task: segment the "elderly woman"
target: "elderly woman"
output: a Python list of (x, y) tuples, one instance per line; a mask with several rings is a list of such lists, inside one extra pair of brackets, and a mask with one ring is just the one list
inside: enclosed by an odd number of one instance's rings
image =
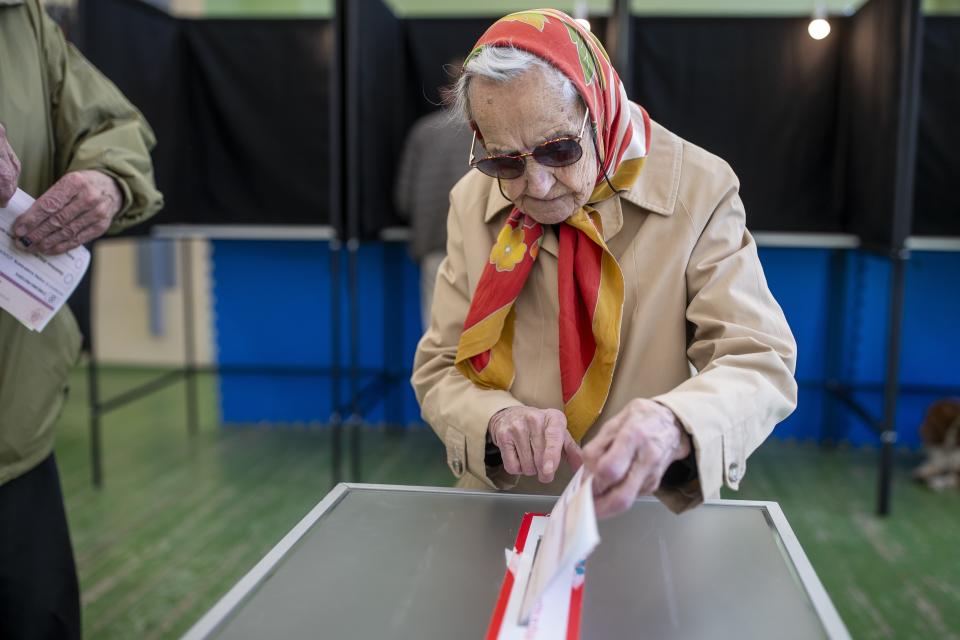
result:
[(468, 57), (452, 97), (476, 133), (469, 172), (451, 192), (446, 259), (438, 274), (430, 327), (418, 345), (412, 380), (424, 416), (446, 445), (448, 463), (460, 487), (558, 493), (580, 463), (593, 473), (598, 515), (608, 516), (628, 509), (638, 495), (654, 494), (676, 512), (717, 496), (723, 483), (735, 490), (744, 475), (747, 457), (796, 406), (795, 344), (783, 313), (768, 290), (738, 192), (738, 180), (725, 162), (655, 124), (641, 107), (630, 102), (604, 50), (592, 35), (562, 11), (540, 10), (508, 15), (489, 27)]

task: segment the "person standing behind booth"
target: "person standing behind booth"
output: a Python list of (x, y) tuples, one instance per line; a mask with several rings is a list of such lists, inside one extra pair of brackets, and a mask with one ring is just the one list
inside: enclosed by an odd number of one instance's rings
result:
[[(469, 155), (472, 132), (458, 115), (445, 108), (422, 117), (412, 127), (405, 141), (395, 185), (395, 204), (399, 215), (412, 226), (411, 255), (420, 267), (421, 301), (422, 320), (425, 331), (429, 326), (433, 292), (439, 266), (445, 256), (446, 240), (446, 221), (449, 208), (449, 194), (452, 188), (467, 171), (462, 162)], [(459, 76), (463, 60), (457, 58), (446, 65), (447, 71), (455, 77)]]
[[(163, 198), (155, 186), (149, 152), (156, 139), (142, 116), (115, 87), (70, 45), (37, 0), (0, 0), (0, 206), (5, 206), (18, 187), (39, 199), (13, 223), (13, 235), (21, 251), (56, 255), (140, 221), (159, 210)], [(69, 371), (78, 358), (81, 338), (75, 319), (65, 306), (40, 333), (31, 331), (0, 309), (0, 638), (11, 640), (42, 638), (79, 638), (81, 630), (78, 584), (53, 448), (55, 424), (65, 401)]]

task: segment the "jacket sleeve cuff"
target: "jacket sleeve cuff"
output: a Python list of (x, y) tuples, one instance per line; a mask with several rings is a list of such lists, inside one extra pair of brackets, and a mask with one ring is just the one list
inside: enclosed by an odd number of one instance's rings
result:
[(465, 474), (470, 474), (491, 488), (502, 490), (511, 488), (516, 485), (517, 477), (505, 472), (502, 466), (487, 466), (487, 428), (490, 418), (500, 410), (513, 406), (521, 406), (520, 402), (507, 392), (499, 391), (477, 391), (480, 396), (463, 403), (456, 409), (457, 424), (446, 423), (443, 438), (446, 450), (448, 466), (455, 477), (460, 478)]
[(98, 168), (96, 170), (112, 178), (120, 191), (122, 196), (121, 206), (115, 215), (114, 220), (111, 224), (111, 230), (116, 225), (116, 221), (126, 216), (130, 209), (133, 203), (133, 193), (128, 183), (116, 172), (108, 168)]
[(719, 424), (708, 402), (704, 402), (700, 393), (690, 393), (679, 389), (652, 398), (670, 409), (691, 437), (696, 458), (697, 478), (686, 486), (675, 488), (664, 487), (662, 491), (688, 494), (696, 490), (699, 501), (719, 498), (721, 486), (725, 485), (733, 490), (737, 489), (745, 471), (746, 455), (740, 428), (725, 428)]

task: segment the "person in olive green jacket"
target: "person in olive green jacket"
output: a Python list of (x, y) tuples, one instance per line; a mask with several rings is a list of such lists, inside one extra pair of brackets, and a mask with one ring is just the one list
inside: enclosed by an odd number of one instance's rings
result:
[[(70, 45), (37, 0), (0, 0), (0, 206), (4, 206), (19, 186), (38, 201), (13, 224), (14, 235), (22, 251), (59, 254), (148, 217), (162, 206), (162, 197), (155, 186), (149, 152), (156, 140), (144, 119), (112, 83), (101, 74)], [(78, 326), (65, 306), (40, 334), (31, 331), (0, 309), (0, 638), (80, 637), (80, 618), (77, 579), (53, 452), (55, 423), (65, 400), (68, 373), (77, 360), (81, 341)]]

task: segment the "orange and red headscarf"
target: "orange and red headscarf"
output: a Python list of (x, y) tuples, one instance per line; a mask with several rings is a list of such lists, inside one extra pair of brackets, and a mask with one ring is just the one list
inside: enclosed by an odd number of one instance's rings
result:
[[(559, 358), (563, 403), (570, 433), (578, 442), (598, 417), (608, 396), (617, 359), (625, 289), (620, 267), (606, 245), (598, 212), (591, 205), (630, 188), (638, 177), (649, 147), (650, 121), (642, 108), (643, 130), (633, 126), (625, 90), (606, 53), (594, 36), (569, 16), (557, 10), (543, 9), (511, 14), (497, 21), (479, 39), (464, 66), (485, 47), (512, 46), (540, 57), (555, 66), (573, 83), (588, 109), (600, 156), (600, 168), (590, 200), (560, 226), (558, 273), (559, 313)], [(515, 372), (512, 356), (515, 303), (539, 254), (544, 229), (537, 222), (514, 207), (501, 231), (471, 301), (454, 362), (460, 372), (481, 388), (510, 389)]]

